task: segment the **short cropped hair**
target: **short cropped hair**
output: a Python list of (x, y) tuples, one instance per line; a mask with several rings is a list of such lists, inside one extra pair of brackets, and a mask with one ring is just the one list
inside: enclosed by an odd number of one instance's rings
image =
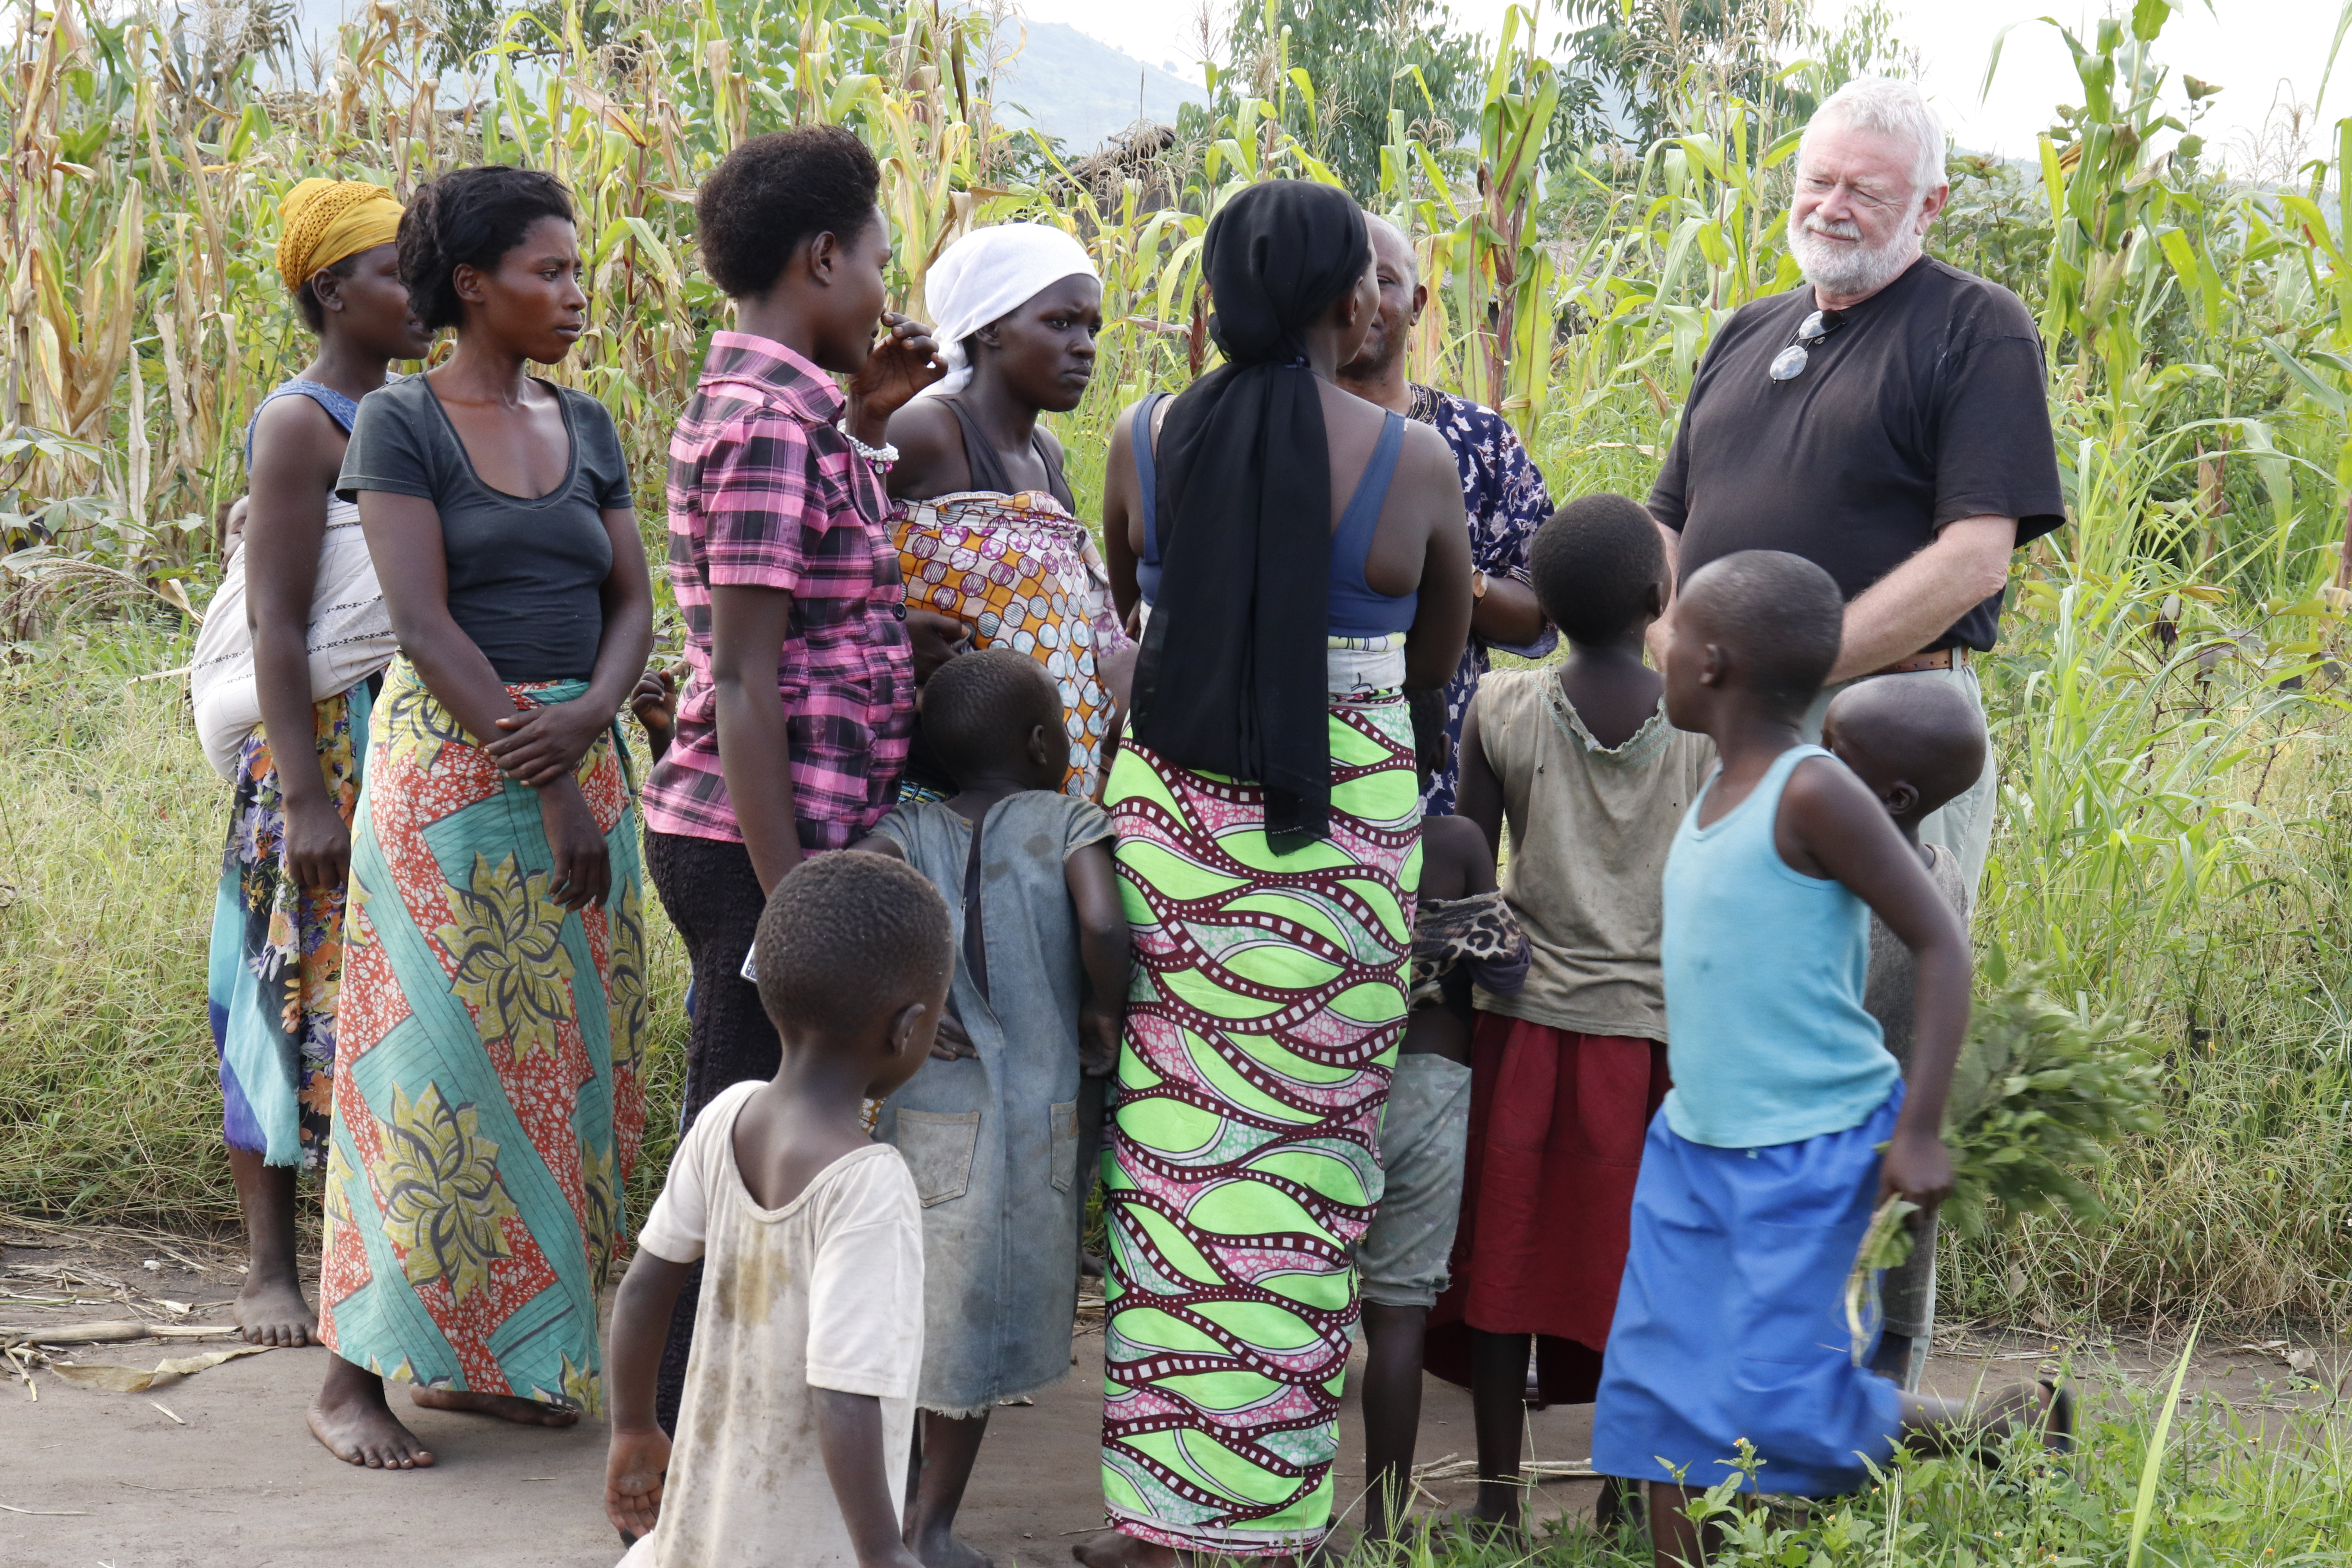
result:
[(1853, 79), (1821, 104), (1808, 123), (1804, 135), (1809, 137), (1813, 128), (1830, 121), (1908, 142), (1914, 152), (1914, 200), (1947, 183), (1945, 131), (1939, 116), (1913, 83), (1885, 77), (1867, 76)]
[(810, 857), (778, 881), (757, 925), (755, 965), (761, 1005), (779, 1031), (799, 1027), (841, 1036), (866, 1026), (880, 1008), (903, 1006), (911, 994), (943, 984), (954, 963), (949, 910), (928, 879), (901, 860), (879, 854), (839, 851)]
[(1530, 548), (1529, 569), (1536, 597), (1546, 616), (1573, 642), (1595, 646), (1617, 640), (1648, 612), (1647, 590), (1665, 578), (1665, 561), (1657, 528), (1644, 506), (1621, 494), (1603, 492), (1579, 498), (1559, 508), (1536, 532)]
[(950, 659), (930, 676), (919, 698), (924, 738), (951, 778), (961, 785), (993, 768), (1015, 763), (1034, 728), (1043, 725), (1058, 739), (1063, 733), (1065, 710), (1055, 681), (1035, 659), (1011, 647), (996, 647)]
[(546, 173), (504, 165), (486, 165), (451, 171), (418, 189), (401, 218), (396, 238), (399, 270), (419, 320), (429, 331), (462, 325), (463, 303), (456, 289), (455, 270), (461, 264), (491, 272), (538, 221), (551, 217), (569, 223), (576, 220), (567, 187)]
[[(315, 289), (313, 278), (306, 278), (292, 295), (301, 319), (313, 335), (323, 335), (325, 322), (325, 309)], [(343, 258), (321, 269), (341, 279), (348, 279), (355, 274), (360, 259), (367, 252), (362, 251)]]
[(1709, 638), (1733, 654), (1735, 680), (1787, 713), (1799, 713), (1811, 702), (1834, 666), (1841, 647), (1844, 604), (1836, 584), (1824, 569), (1800, 555), (1776, 551), (1743, 551), (1719, 558), (1695, 574), (1684, 588), (1686, 613), (1698, 616)]
[(739, 145), (704, 180), (696, 199), (698, 247), (704, 269), (723, 292), (733, 298), (758, 297), (771, 290), (799, 245), (818, 234), (831, 232), (845, 242), (862, 234), (874, 218), (881, 175), (874, 155), (855, 134), (838, 126), (814, 126), (757, 136)]
[(1922, 815), (1938, 809), (1976, 784), (1983, 773), (1989, 743), (1983, 718), (1976, 704), (1956, 686), (1937, 679), (1911, 675), (1861, 680), (1847, 687), (1830, 706), (1840, 747), (1850, 745), (1905, 777), (1919, 794), (1918, 810)]

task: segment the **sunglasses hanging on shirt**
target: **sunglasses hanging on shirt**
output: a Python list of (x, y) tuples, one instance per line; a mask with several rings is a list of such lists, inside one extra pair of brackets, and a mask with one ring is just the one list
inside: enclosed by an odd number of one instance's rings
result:
[(1816, 346), (1845, 323), (1843, 313), (1815, 310), (1801, 321), (1789, 343), (1776, 355), (1769, 367), (1769, 377), (1776, 382), (1790, 381), (1801, 374), (1808, 365), (1811, 347)]

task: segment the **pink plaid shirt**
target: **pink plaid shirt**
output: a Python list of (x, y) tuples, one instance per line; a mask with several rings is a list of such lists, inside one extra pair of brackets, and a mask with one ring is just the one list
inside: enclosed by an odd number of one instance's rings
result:
[(845, 400), (829, 375), (784, 345), (753, 334), (716, 332), (698, 386), (672, 438), (668, 489), (669, 574), (687, 624), (689, 672), (672, 743), (644, 792), (645, 821), (652, 831), (736, 842), (743, 838), (720, 772), (712, 679), (710, 587), (743, 585), (787, 591), (794, 599), (778, 670), (802, 847), (810, 851), (845, 847), (887, 812), (908, 750), (915, 690), (898, 554), (887, 527), (888, 504), (879, 479), (835, 427)]

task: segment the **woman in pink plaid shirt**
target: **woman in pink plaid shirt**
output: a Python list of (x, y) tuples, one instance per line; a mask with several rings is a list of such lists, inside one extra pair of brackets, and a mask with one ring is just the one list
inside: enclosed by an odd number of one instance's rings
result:
[[(668, 489), (669, 569), (687, 626), (688, 672), (671, 742), (645, 790), (647, 868), (691, 958), (696, 1008), (689, 1037), (685, 1111), (688, 1122), (728, 1085), (777, 1071), (781, 1045), (742, 970), (768, 891), (807, 854), (846, 847), (887, 811), (907, 749), (917, 676), (882, 477), (891, 456), (881, 445), (888, 415), (941, 374), (927, 328), (883, 310), (890, 234), (877, 204), (880, 174), (870, 153), (847, 131), (820, 126), (749, 140), (715, 169), (697, 197), (704, 269), (735, 301), (735, 330), (715, 332), (698, 386), (673, 437)], [(691, 1335), (695, 1289), (682, 1294), (659, 1381), (658, 1418), (673, 1428)]]

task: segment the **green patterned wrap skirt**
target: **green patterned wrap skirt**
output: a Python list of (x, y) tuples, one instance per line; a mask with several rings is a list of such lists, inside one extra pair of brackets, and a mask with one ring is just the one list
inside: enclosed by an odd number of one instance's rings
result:
[(1175, 767), (1130, 742), (1117, 756), (1107, 794), (1137, 964), (1118, 1074), (1106, 1201), (1109, 1235), (1103, 1478), (1109, 1520), (1127, 1534), (1180, 1549), (1248, 1556), (1299, 1551), (1319, 1542), (1331, 1521), (1339, 1395), (1359, 1301), (1349, 1247), (1366, 1228), (1382, 1193), (1376, 1135), (1407, 1010), (1405, 987), (1419, 862), (1419, 806), (1411, 723), (1402, 697), (1386, 690), (1335, 700), (1329, 709), (1332, 837), (1284, 857), (1270, 851), (1257, 786)]

